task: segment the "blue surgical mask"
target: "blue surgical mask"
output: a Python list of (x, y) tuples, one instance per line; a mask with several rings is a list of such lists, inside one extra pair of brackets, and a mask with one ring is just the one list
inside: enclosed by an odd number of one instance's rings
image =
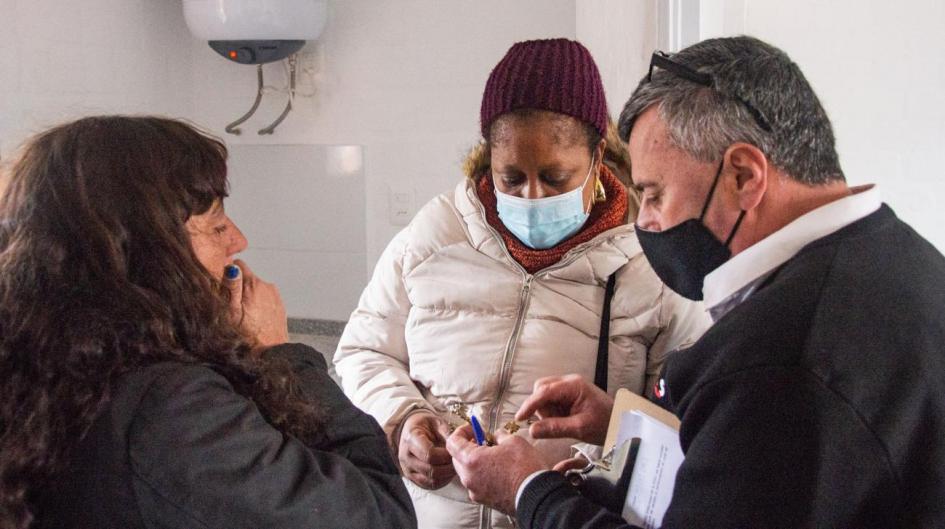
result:
[(536, 199), (527, 199), (503, 193), (495, 187), (498, 214), (504, 225), (525, 245), (534, 249), (545, 249), (553, 247), (577, 233), (583, 226), (590, 215), (585, 210), (583, 192), (594, 166), (594, 157), (583, 184), (572, 191), (554, 196)]

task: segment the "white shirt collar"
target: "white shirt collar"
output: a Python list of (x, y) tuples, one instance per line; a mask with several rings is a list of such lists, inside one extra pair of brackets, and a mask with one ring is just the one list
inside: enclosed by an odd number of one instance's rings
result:
[(715, 321), (750, 295), (763, 279), (810, 243), (837, 231), (877, 211), (882, 206), (879, 191), (875, 184), (851, 188), (852, 195), (831, 202), (807, 213), (738, 254), (706, 276), (703, 290), (705, 304)]

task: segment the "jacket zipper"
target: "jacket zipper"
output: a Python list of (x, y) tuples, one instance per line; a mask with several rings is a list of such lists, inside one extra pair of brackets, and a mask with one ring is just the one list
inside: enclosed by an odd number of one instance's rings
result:
[(511, 366), (517, 346), (517, 342), (526, 317), (528, 303), (530, 299), (531, 287), (534, 280), (552, 271), (569, 265), (574, 259), (561, 262), (557, 265), (547, 268), (535, 275), (527, 274), (522, 288), (516, 322), (506, 348), (500, 373), (500, 382), (492, 410), (489, 415), (489, 430), (494, 432), (497, 426), (500, 404), (511, 378)]
[[(512, 257), (500, 235), (487, 221), (483, 205), (477, 199), (476, 203), (488, 230), (499, 244), (508, 259), (519, 271), (523, 275), (524, 281), (520, 298), (518, 313), (513, 332), (507, 344), (500, 373), (500, 384), (489, 415), (489, 431), (495, 431), (502, 399), (509, 383), (511, 378), (511, 366), (520, 332), (526, 316), (531, 287), (533, 280), (552, 271), (568, 266), (580, 256), (582, 250), (592, 244), (593, 239), (573, 248), (566, 254), (566, 258), (555, 265), (542, 270), (534, 275), (530, 274)], [(492, 509), (480, 506), (480, 529), (492, 529), (491, 516)]]
[(510, 338), (507, 344), (502, 367), (500, 371), (500, 382), (498, 391), (489, 418), (489, 427), (490, 431), (495, 431), (497, 425), (501, 399), (504, 395), (511, 377), (511, 366), (516, 346), (523, 324), (527, 311), (527, 307), (530, 296), (530, 292), (531, 284), (535, 277), (529, 274), (526, 278), (521, 292), (517, 319)]

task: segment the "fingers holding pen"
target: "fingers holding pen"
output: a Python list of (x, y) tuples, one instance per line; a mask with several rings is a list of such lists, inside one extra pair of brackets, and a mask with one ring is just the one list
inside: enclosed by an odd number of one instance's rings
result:
[(240, 267), (236, 262), (226, 266), (224, 270), (224, 283), (229, 293), (229, 301), (230, 311), (235, 321), (239, 322), (242, 318), (243, 310), (242, 304), (243, 290), (243, 275)]

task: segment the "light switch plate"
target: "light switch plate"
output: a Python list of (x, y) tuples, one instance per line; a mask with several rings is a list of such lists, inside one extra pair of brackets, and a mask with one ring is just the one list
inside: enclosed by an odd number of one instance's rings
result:
[(393, 188), (389, 187), (388, 192), (389, 216), (389, 224), (397, 226), (406, 226), (416, 213), (416, 196), (412, 189)]

